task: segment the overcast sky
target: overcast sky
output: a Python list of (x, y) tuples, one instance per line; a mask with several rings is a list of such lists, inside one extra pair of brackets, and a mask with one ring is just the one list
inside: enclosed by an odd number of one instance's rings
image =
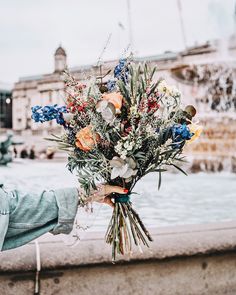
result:
[[(112, 34), (109, 45), (103, 57), (105, 59), (118, 58), (122, 53), (129, 43), (129, 32), (127, 6), (127, 0), (21, 0), (0, 0), (0, 81), (14, 83), (19, 77), (53, 72), (53, 54), (60, 42), (67, 52), (69, 66), (74, 66), (88, 64), (96, 62), (109, 35)], [(180, 21), (177, 5), (177, 0), (130, 0), (131, 14), (131, 24), (133, 39), (133, 47), (135, 54), (139, 56), (154, 55), (168, 50), (177, 51), (184, 47), (181, 31)], [(234, 32), (234, 10), (235, 0), (181, 0), (183, 17), (186, 34), (187, 44), (191, 45), (222, 36), (228, 36)]]

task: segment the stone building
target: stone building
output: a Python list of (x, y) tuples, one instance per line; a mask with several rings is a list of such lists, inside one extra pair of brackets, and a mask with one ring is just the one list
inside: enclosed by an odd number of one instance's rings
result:
[[(54, 55), (55, 66), (54, 67), (54, 72), (48, 74), (26, 77), (20, 78), (18, 82), (14, 84), (13, 95), (13, 130), (17, 132), (21, 132), (30, 128), (33, 132), (41, 127), (37, 124), (34, 124), (31, 119), (31, 107), (37, 104), (39, 105), (54, 104), (63, 104), (64, 92), (64, 83), (61, 74), (66, 66), (66, 53), (60, 45), (57, 49)], [(55, 122), (50, 122), (46, 127), (51, 128), (55, 127)]]
[[(50, 130), (56, 128), (57, 126), (55, 122), (50, 122), (42, 126), (39, 124), (35, 124), (31, 119), (31, 107), (35, 105), (58, 104), (64, 104), (64, 78), (62, 73), (67, 64), (65, 50), (59, 45), (54, 55), (54, 72), (46, 74), (20, 78), (18, 82), (15, 83), (13, 90), (13, 131), (23, 134), (25, 130), (31, 130), (33, 134), (40, 133), (40, 130)], [(159, 74), (169, 80), (172, 80), (170, 69), (176, 66), (183, 58), (179, 54), (171, 52), (167, 52), (160, 55), (146, 57), (137, 59), (137, 62), (146, 60), (150, 63), (157, 66), (159, 71)], [(100, 75), (100, 69), (96, 66), (88, 65), (86, 66), (74, 67), (69, 69), (76, 79), (83, 81), (90, 75)], [(114, 67), (117, 61), (106, 61), (103, 65), (103, 72), (105, 72), (111, 68)]]

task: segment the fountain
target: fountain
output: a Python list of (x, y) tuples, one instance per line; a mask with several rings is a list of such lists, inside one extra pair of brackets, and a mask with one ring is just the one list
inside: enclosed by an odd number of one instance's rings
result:
[(12, 133), (8, 133), (5, 137), (0, 138), (0, 165), (6, 165), (10, 162), (12, 162), (12, 156), (10, 150), (9, 152), (9, 148), (12, 146), (10, 145), (15, 145), (22, 144), (22, 142), (14, 142), (13, 139), (13, 135)]
[(216, 172), (224, 170), (229, 171), (236, 172), (236, 81), (236, 64), (234, 59), (229, 55), (228, 48), (228, 43), (226, 39), (218, 43), (218, 47), (214, 59), (208, 58), (200, 63), (179, 66), (171, 70), (173, 77), (177, 80), (186, 85), (184, 97), (192, 97), (198, 111), (199, 124), (203, 125), (204, 131), (199, 140), (186, 147), (186, 153), (189, 153), (188, 157), (193, 155), (190, 171), (194, 172), (203, 171), (209, 171)]
[(10, 151), (9, 153), (9, 148), (12, 144), (12, 139), (13, 135), (12, 134), (8, 134), (7, 138), (0, 141), (0, 165), (8, 165), (6, 164), (12, 161), (12, 157)]

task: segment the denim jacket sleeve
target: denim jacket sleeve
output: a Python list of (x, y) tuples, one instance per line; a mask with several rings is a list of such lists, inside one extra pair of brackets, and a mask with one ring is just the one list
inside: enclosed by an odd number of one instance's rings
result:
[(63, 234), (68, 234), (72, 231), (75, 216), (76, 216), (79, 198), (77, 189), (73, 188), (45, 191), (39, 194), (30, 193), (29, 195), (16, 190), (11, 192), (7, 192), (2, 188), (0, 188), (0, 251), (6, 250), (18, 247), (27, 243), (49, 231), (54, 234), (65, 233)]

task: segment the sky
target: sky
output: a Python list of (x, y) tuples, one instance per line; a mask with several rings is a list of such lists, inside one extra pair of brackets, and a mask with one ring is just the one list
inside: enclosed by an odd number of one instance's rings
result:
[[(14, 0), (0, 0), (0, 82), (13, 83), (17, 81), (19, 77), (53, 72), (54, 68), (53, 54), (60, 43), (67, 52), (69, 67), (96, 63), (110, 35), (110, 41), (102, 57), (105, 60), (119, 58), (128, 47), (132, 38), (132, 49), (136, 56), (145, 56), (158, 54), (167, 51), (178, 51), (183, 49), (184, 45), (180, 22), (180, 18), (177, 1), (181, 2), (183, 22), (187, 46), (199, 44), (212, 39), (230, 36), (234, 31), (235, 27), (234, 18), (234, 8), (236, 0), (129, 0), (130, 6), (130, 14), (128, 14), (127, 4), (128, 0)], [(130, 40), (130, 30), (132, 34)]]

